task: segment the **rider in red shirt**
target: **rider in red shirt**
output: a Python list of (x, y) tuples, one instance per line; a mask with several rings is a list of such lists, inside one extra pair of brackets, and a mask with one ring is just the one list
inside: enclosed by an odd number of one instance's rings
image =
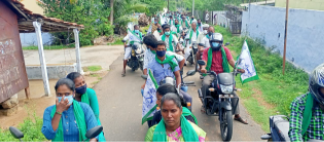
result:
[[(202, 67), (201, 72), (202, 73), (206, 73), (207, 69), (211, 71), (213, 71), (217, 74), (230, 71), (230, 69), (228, 65), (229, 63), (233, 68), (235, 65), (235, 61), (232, 56), (229, 49), (227, 47), (223, 46), (223, 38), (222, 34), (218, 33), (210, 33), (209, 35), (210, 47), (205, 49), (203, 53), (203, 59), (205, 62), (205, 66)], [(233, 104), (238, 104), (239, 99), (238, 96), (234, 95), (234, 97), (232, 100), (232, 105), (235, 110), (235, 116), (234, 120), (240, 121), (241, 122), (245, 124), (248, 124), (246, 120), (243, 120), (239, 114), (239, 105), (235, 105)], [(208, 90), (210, 86), (212, 81), (214, 80), (214, 76), (212, 75), (208, 75), (204, 77), (202, 89), (204, 97), (208, 95), (209, 95)], [(213, 32), (213, 27), (209, 27), (209, 32)], [(211, 58), (211, 66), (210, 64), (208, 68), (208, 58), (209, 60)], [(242, 69), (238, 69), (239, 72), (243, 73), (246, 72)], [(223, 59), (228, 60), (224, 62), (223, 63)], [(206, 102), (204, 102), (204, 107), (206, 104)], [(211, 55), (212, 57), (208, 57)], [(206, 70), (206, 66), (207, 64), (207, 68)]]

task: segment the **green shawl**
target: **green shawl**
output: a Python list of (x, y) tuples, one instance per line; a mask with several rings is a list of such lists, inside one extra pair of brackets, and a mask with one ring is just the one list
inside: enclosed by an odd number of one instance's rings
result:
[(173, 19), (169, 21), (169, 24), (172, 25), (171, 21), (173, 21), (173, 25), (175, 21), (174, 19)]
[(178, 24), (174, 26), (177, 28), (177, 33), (180, 33), (180, 25)]
[(198, 123), (197, 119), (193, 113), (192, 115), (192, 113), (188, 108), (184, 107), (183, 108), (182, 112), (183, 110), (182, 115), (185, 116), (192, 116), (195, 122), (195, 124), (199, 125), (198, 124)]
[[(87, 88), (87, 92), (86, 90), (85, 94), (81, 95), (81, 102), (85, 103), (92, 107), (90, 103), (90, 100), (88, 92), (89, 90), (89, 88)], [(104, 136), (102, 131), (101, 134), (100, 132), (98, 139), (99, 137), (99, 141), (106, 141)], [(97, 121), (99, 126), (101, 125), (101, 123), (99, 119), (99, 116), (96, 116)], [(90, 92), (91, 93), (90, 91), (89, 94)]]
[[(191, 39), (193, 34), (193, 30), (191, 28), (190, 33), (189, 37), (191, 41)], [(197, 27), (196, 32), (196, 37), (197, 39), (199, 35), (199, 31)]]
[[(87, 139), (85, 135), (86, 135), (87, 130), (86, 123), (84, 116), (84, 114), (83, 110), (80, 105), (77, 101), (73, 100), (73, 109), (76, 122), (79, 129), (79, 141), (81, 141)], [(64, 133), (63, 131), (62, 118), (59, 123), (55, 137), (52, 141), (64, 141)], [(55, 105), (51, 112), (51, 117), (53, 118), (56, 112), (56, 105)]]
[[(139, 32), (139, 37), (135, 32), (135, 30), (131, 31), (130, 32), (140, 39), (143, 40), (142, 38), (142, 34), (143, 33)], [(135, 41), (130, 41), (130, 44), (133, 45)]]
[(313, 103), (314, 99), (310, 93), (308, 93), (307, 96), (305, 107), (303, 114), (302, 127), (302, 134), (305, 135), (305, 133), (306, 133), (311, 121), (312, 113)]
[(158, 56), (155, 57), (156, 61), (160, 64), (169, 64), (173, 72), (176, 66), (178, 66), (177, 62), (176, 62), (172, 60), (176, 57), (173, 55), (167, 55), (166, 53), (165, 58), (162, 62), (158, 57)]
[(183, 25), (183, 21), (185, 22), (187, 28), (188, 26), (189, 28), (189, 25), (187, 21), (187, 20), (181, 20), (181, 25)]
[[(227, 59), (225, 51), (223, 47), (221, 47), (221, 51), (223, 60), (222, 64), (223, 68), (223, 71), (228, 73), (230, 72), (230, 68), (229, 68)], [(206, 69), (208, 71), (210, 70), (212, 63), (212, 55), (213, 57), (212, 52), (213, 52), (211, 46), (208, 51), (208, 59)]]
[[(183, 136), (185, 141), (187, 141), (198, 142), (199, 140), (198, 135), (195, 131), (193, 127), (191, 126), (190, 122), (187, 121), (183, 115), (181, 115), (180, 122), (182, 133)], [(167, 139), (166, 130), (164, 122), (164, 121), (163, 117), (162, 119), (157, 125), (154, 131), (153, 140), (154, 141), (163, 141), (165, 142)]]
[[(173, 37), (171, 33), (170, 32), (169, 39), (169, 49), (168, 47), (167, 51), (171, 51), (174, 52), (174, 51), (172, 43)], [(164, 41), (165, 41), (166, 36), (164, 33), (161, 38), (163, 42)]]

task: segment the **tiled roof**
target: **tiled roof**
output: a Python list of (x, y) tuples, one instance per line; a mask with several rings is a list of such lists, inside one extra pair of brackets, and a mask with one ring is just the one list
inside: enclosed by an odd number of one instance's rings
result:
[(43, 23), (41, 28), (43, 32), (55, 32), (68, 31), (68, 29), (72, 30), (74, 28), (83, 29), (84, 27), (83, 25), (79, 25), (76, 23), (67, 22), (56, 18), (47, 17), (39, 14), (34, 13), (31, 11), (25, 8), (23, 4), (17, 0), (4, 0), (7, 1), (18, 13), (20, 18), (18, 19), (19, 25), (19, 31), (22, 33), (36, 32), (33, 26), (33, 22), (37, 20)]

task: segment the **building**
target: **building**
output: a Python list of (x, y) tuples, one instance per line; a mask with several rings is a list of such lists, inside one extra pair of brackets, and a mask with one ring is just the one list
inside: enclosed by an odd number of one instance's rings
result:
[[(289, 3), (289, 8), (305, 9), (316, 10), (324, 10), (324, 0), (290, 0)], [(286, 7), (286, 0), (276, 0), (275, 5), (277, 7)]]
[(35, 13), (39, 14), (44, 15), (44, 11), (42, 7), (37, 4), (42, 1), (38, 0), (20, 0), (20, 1), (25, 7), (25, 8), (29, 9), (34, 13)]

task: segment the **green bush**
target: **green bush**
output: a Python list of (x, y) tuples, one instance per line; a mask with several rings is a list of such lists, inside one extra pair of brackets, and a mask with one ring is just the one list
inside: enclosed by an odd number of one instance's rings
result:
[[(43, 134), (42, 135), (41, 129), (43, 124), (43, 120), (39, 117), (36, 115), (35, 106), (31, 109), (27, 108), (28, 116), (18, 127), (18, 129), (22, 131), (24, 133), (24, 137), (21, 139), (24, 141), (43, 141), (47, 140)], [(9, 130), (1, 130), (0, 128), (0, 141), (17, 141), (11, 134)]]

